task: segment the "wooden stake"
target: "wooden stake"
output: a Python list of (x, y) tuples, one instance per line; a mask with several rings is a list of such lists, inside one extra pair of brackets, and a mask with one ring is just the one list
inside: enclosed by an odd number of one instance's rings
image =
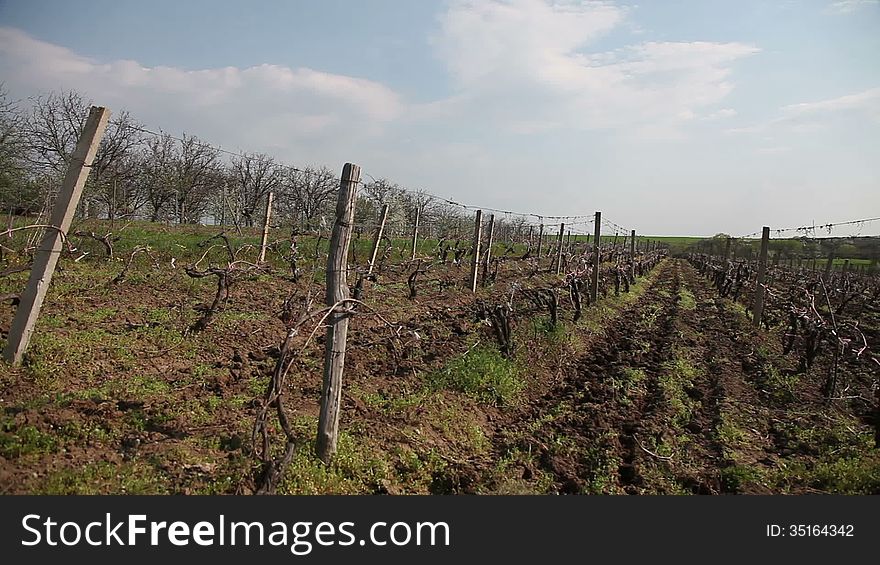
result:
[(416, 256), (417, 246), (418, 233), (419, 227), (421, 206), (416, 206), (416, 215), (413, 229), (412, 238), (412, 253), (411, 260), (414, 260)]
[(759, 328), (763, 311), (764, 297), (764, 288), (763, 286), (765, 279), (769, 241), (770, 228), (764, 225), (762, 235), (760, 256), (759, 258), (757, 278), (753, 306), (753, 325)]
[(380, 223), (377, 229), (374, 241), (369, 264), (368, 273), (369, 274), (373, 272), (378, 251), (381, 241), (389, 209), (389, 205), (384, 203), (381, 213)]
[(565, 224), (561, 222), (557, 240), (558, 240), (558, 244), (555, 262), (555, 270), (556, 274), (559, 274), (561, 270), (561, 261), (564, 243), (564, 230)]
[(470, 278), (470, 285), (473, 293), (476, 293), (477, 283), (478, 269), (481, 250), (482, 213), (482, 210), (477, 210), (475, 217), (475, 224), (473, 242), (473, 254)]
[(259, 260), (259, 263), (263, 263), (265, 259), (271, 217), (271, 213), (274, 194), (271, 190), (267, 196), (267, 201), (264, 219), (264, 223), (261, 241)]
[(544, 225), (540, 224), (539, 228), (538, 243), (537, 254), (537, 258), (540, 259), (541, 255), (544, 236)]
[(598, 286), (599, 278), (600, 256), (601, 226), (601, 212), (597, 211), (595, 214), (595, 218), (594, 222), (595, 226), (594, 241), (594, 260), (590, 294), (591, 304), (596, 304), (598, 299)]
[(492, 249), (494, 238), (494, 231), (495, 215), (490, 215), (488, 230), (488, 239), (486, 249), (483, 260), (483, 276), (482, 274), (483, 285), (485, 285), (487, 280)]
[[(342, 382), (345, 358), (348, 326), (350, 316), (345, 305), (341, 305), (327, 317), (327, 328), (322, 393), (316, 447), (317, 456), (325, 463), (329, 464), (337, 449), (338, 429), (341, 404)], [(331, 307), (350, 297), (347, 279), (348, 256), (353, 226), (357, 186), (360, 179), (360, 167), (347, 162), (343, 168), (336, 210), (336, 217), (331, 238), (326, 271), (326, 305)]]
[(636, 231), (631, 229), (630, 240), (630, 253), (631, 263), (630, 267), (631, 271), (631, 279), (635, 280), (636, 267), (635, 263), (636, 243)]
[(3, 358), (14, 365), (20, 364), (28, 345), (54, 272), (63, 243), (78, 205), (82, 192), (111, 112), (106, 108), (93, 106), (71, 157), (68, 168), (55, 202), (50, 222), (53, 228), (47, 229), (35, 256), (26, 288), (22, 294), (9, 332)]

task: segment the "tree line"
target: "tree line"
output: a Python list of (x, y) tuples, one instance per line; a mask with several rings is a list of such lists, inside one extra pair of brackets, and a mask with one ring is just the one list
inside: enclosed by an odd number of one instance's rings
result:
[[(118, 220), (131, 219), (180, 224), (207, 223), (243, 227), (259, 225), (269, 191), (274, 193), (273, 222), (304, 231), (330, 227), (339, 183), (335, 170), (319, 164), (292, 168), (263, 153), (229, 154), (188, 133), (178, 138), (166, 133), (152, 134), (126, 110), (115, 111), (102, 140), (77, 213), (79, 218)], [(32, 217), (48, 214), (92, 104), (82, 93), (71, 90), (44, 93), (22, 101), (12, 100), (0, 84), (0, 206), (5, 214)], [(362, 187), (355, 218), (359, 231), (375, 221), (383, 204), (390, 205), (388, 226), (412, 226), (418, 215), (424, 235), (466, 238), (472, 229), (468, 212), (418, 191), (406, 191), (393, 181), (384, 178), (371, 180)], [(525, 218), (495, 222), (501, 232), (525, 233)]]

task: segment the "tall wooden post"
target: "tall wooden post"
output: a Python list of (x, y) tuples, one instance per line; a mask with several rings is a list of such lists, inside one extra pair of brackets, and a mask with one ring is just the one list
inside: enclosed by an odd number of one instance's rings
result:
[(595, 214), (595, 218), (594, 222), (595, 226), (594, 241), (593, 247), (594, 253), (594, 261), (590, 292), (591, 304), (596, 304), (598, 297), (599, 267), (600, 269), (600, 252), (601, 230), (601, 212), (597, 211)]
[(724, 256), (723, 258), (726, 266), (729, 260), (731, 245), (731, 239), (732, 238), (728, 237), (726, 239), (724, 252)]
[(537, 258), (540, 259), (541, 255), (544, 236), (544, 225), (540, 224), (539, 228), (538, 243), (537, 254)]
[(421, 206), (417, 205), (416, 208), (416, 213), (414, 225), (412, 235), (412, 249), (411, 260), (414, 260), (416, 256), (419, 225), (420, 219)]
[(561, 222), (559, 232), (557, 237), (558, 243), (555, 262), (555, 270), (556, 274), (559, 274), (561, 270), (561, 261), (564, 242), (564, 228), (565, 224)]
[(267, 195), (267, 200), (264, 218), (263, 232), (262, 232), (260, 249), (259, 262), (262, 263), (265, 261), (265, 257), (267, 246), (271, 217), (271, 213), (274, 194), (271, 190)]
[(494, 241), (494, 228), (495, 218), (494, 213), (490, 215), (488, 230), (488, 239), (485, 253), (483, 257), (482, 277), (483, 285), (485, 285), (488, 276), (489, 266), (491, 259), (492, 248)]
[(20, 364), (28, 345), (54, 272), (64, 240), (76, 210), (96, 153), (105, 130), (110, 113), (106, 108), (93, 106), (69, 162), (67, 171), (56, 199), (50, 220), (52, 228), (47, 229), (40, 245), (36, 252), (27, 285), (21, 296), (9, 333), (3, 357), (14, 365)]
[(472, 250), (473, 254), (470, 277), (470, 285), (473, 293), (476, 292), (478, 272), (479, 263), (481, 251), (482, 215), (482, 210), (477, 210), (475, 216), (475, 223)]
[(631, 262), (630, 266), (631, 272), (631, 279), (635, 281), (636, 265), (635, 255), (636, 251), (636, 231), (631, 229), (630, 240), (630, 258)]
[[(315, 452), (322, 461), (329, 463), (337, 449), (338, 428), (341, 405), (342, 381), (346, 350), (347, 334), (350, 316), (345, 305), (341, 305), (327, 317), (327, 327), (321, 403)], [(326, 270), (326, 305), (331, 307), (349, 298), (347, 278), (348, 255), (353, 226), (357, 186), (360, 179), (360, 167), (347, 162), (343, 168), (336, 210), (336, 217), (331, 238)]]
[(769, 241), (770, 228), (764, 225), (763, 229), (756, 285), (753, 306), (753, 325), (759, 328), (763, 311), (764, 297), (764, 287)]
[(389, 208), (389, 204), (384, 204), (381, 213), (380, 222), (376, 232), (371, 254), (368, 271), (368, 274), (372, 272), (374, 268), (385, 225), (387, 219)]
[(533, 226), (529, 225), (528, 236), (528, 242), (527, 247), (530, 251), (532, 247), (533, 236), (532, 238), (533, 232)]

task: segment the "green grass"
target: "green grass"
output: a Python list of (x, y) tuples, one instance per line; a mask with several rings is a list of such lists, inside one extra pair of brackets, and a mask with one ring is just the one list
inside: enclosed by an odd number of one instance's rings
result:
[(429, 373), (426, 377), (426, 383), (432, 390), (447, 389), (464, 393), (490, 404), (507, 405), (516, 403), (524, 387), (524, 383), (520, 376), (520, 370), (514, 362), (506, 358), (495, 348), (490, 346), (478, 345), (462, 355), (453, 359), (442, 369)]
[(34, 454), (50, 453), (56, 450), (58, 443), (54, 435), (43, 432), (31, 425), (27, 425), (16, 428), (9, 422), (0, 426), (0, 455), (8, 459), (16, 458)]
[(69, 495), (74, 494), (164, 494), (168, 493), (167, 479), (158, 469), (147, 464), (131, 462), (121, 464), (103, 461), (86, 464), (82, 467), (51, 472), (35, 484), (35, 494)]
[(696, 307), (696, 303), (695, 298), (692, 292), (686, 288), (682, 288), (679, 293), (679, 305), (682, 309), (687, 310), (694, 310)]

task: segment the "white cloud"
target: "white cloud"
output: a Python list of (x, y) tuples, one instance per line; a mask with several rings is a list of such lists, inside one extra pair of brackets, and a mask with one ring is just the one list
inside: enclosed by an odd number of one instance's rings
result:
[(880, 87), (861, 92), (819, 101), (793, 104), (785, 106), (781, 109), (783, 114), (790, 117), (816, 115), (845, 111), (865, 112), (875, 119), (880, 120)]
[(880, 0), (839, 0), (833, 2), (826, 7), (826, 12), (834, 14), (851, 14), (867, 8), (875, 8), (880, 6)]
[(297, 68), (266, 64), (245, 68), (228, 67), (198, 70), (187, 70), (166, 66), (147, 67), (130, 60), (99, 62), (78, 55), (67, 49), (38, 40), (19, 30), (0, 27), (0, 76), (6, 77), (7, 87), (16, 89), (21, 96), (49, 90), (73, 89), (86, 93), (97, 103), (116, 109), (123, 107), (151, 127), (162, 127), (174, 132), (192, 131), (219, 142), (242, 143), (246, 149), (278, 147), (308, 148), (319, 137), (321, 142), (377, 132), (400, 115), (403, 105), (397, 93), (380, 83), (360, 78), (327, 73), (303, 67)]
[(779, 116), (766, 122), (749, 126), (727, 129), (727, 133), (746, 134), (764, 132), (773, 128), (785, 128), (795, 133), (808, 133), (822, 129), (827, 126), (828, 121), (848, 115), (862, 116), (870, 121), (880, 124), (880, 88), (873, 88), (868, 90), (824, 100), (786, 105), (781, 108)]
[(666, 132), (677, 138), (677, 128), (724, 99), (734, 86), (729, 80), (732, 63), (759, 51), (756, 47), (740, 43), (692, 42), (645, 42), (606, 52), (588, 52), (588, 46), (623, 23), (628, 10), (606, 2), (572, 2), (550, 3), (537, 0), (472, 0), (454, 2), (441, 20), (441, 33), (433, 40), (437, 53), (448, 67), (460, 95), (466, 98), (480, 118), (503, 124), (509, 131), (533, 131), (536, 123), (543, 129), (562, 126), (584, 129), (620, 128), (651, 133)]
[(731, 118), (737, 116), (737, 110), (730, 108), (725, 108), (712, 112), (702, 117), (703, 120), (709, 121), (721, 119)]

